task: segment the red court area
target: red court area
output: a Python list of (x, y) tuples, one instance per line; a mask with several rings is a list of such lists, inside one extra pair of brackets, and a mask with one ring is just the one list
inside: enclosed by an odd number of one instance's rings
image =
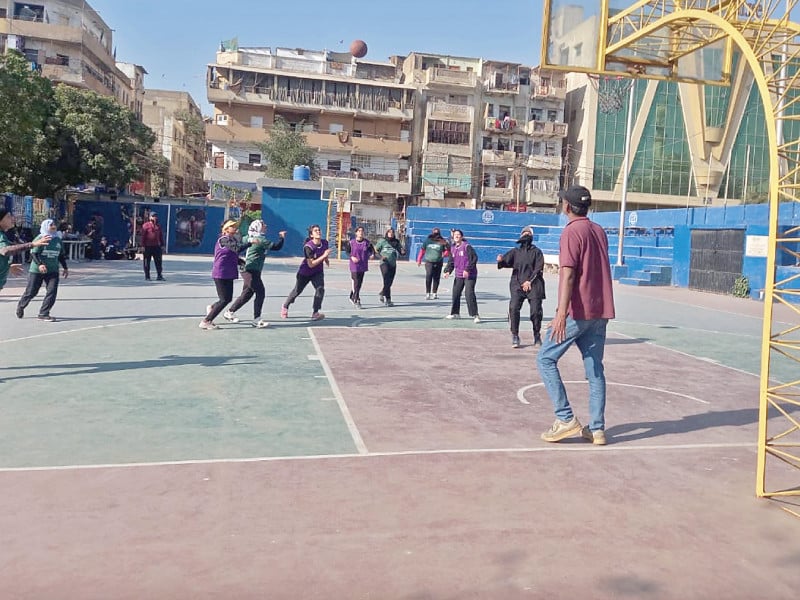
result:
[[(796, 598), (800, 582), (798, 521), (772, 504), (754, 498), (757, 377), (626, 338), (612, 337), (607, 348), (609, 446), (597, 448), (577, 438), (549, 446), (537, 438), (552, 422), (552, 410), (535, 374), (535, 348), (511, 349), (506, 331), (470, 329), (427, 331), (319, 327), (312, 330), (340, 397), (367, 449), (361, 454), (243, 461), (31, 471), (0, 472), (1, 578), (5, 598), (393, 598), (412, 599), (499, 598)], [(578, 352), (568, 353), (562, 371), (579, 418), (586, 419), (586, 386)]]

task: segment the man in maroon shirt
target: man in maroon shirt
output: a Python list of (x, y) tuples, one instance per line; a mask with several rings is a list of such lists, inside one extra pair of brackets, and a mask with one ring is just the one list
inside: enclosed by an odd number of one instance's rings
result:
[[(562, 203), (562, 209), (568, 220), (560, 237), (558, 308), (537, 358), (538, 371), (554, 406), (556, 419), (552, 427), (541, 436), (544, 441), (556, 442), (576, 434), (597, 445), (606, 445), (604, 413), (606, 398), (606, 382), (604, 374), (603, 359), (607, 324), (615, 315), (607, 236), (604, 229), (586, 217), (592, 199), (589, 190), (581, 186), (574, 186), (558, 193)], [(589, 386), (589, 403), (590, 423), (584, 428), (573, 414), (558, 368), (558, 361), (573, 343), (580, 349)]]
[(143, 248), (143, 259), (145, 279), (151, 281), (150, 270), (151, 258), (154, 260), (158, 281), (165, 281), (162, 272), (162, 250), (165, 244), (164, 241), (163, 231), (158, 223), (158, 218), (156, 213), (151, 212), (149, 216), (149, 220), (142, 225), (141, 241)]

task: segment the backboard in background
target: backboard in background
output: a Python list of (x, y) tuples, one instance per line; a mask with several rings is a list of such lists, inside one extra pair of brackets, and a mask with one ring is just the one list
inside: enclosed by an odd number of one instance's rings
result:
[[(542, 48), (542, 68), (573, 72), (579, 72), (716, 84), (729, 83), (732, 60), (732, 45), (724, 37), (720, 38), (718, 29), (701, 22), (683, 20), (679, 23), (668, 23), (666, 18), (674, 9), (673, 2), (656, 1), (644, 2), (633, 0), (544, 0)], [(710, 11), (719, 10), (727, 3), (723, 0), (686, 0), (685, 4), (697, 4), (697, 8)]]
[(320, 197), (322, 201), (335, 202), (341, 207), (347, 205), (349, 210), (349, 203), (359, 203), (362, 199), (362, 188), (363, 180), (357, 178), (335, 177), (322, 177), (320, 180), (321, 193)]

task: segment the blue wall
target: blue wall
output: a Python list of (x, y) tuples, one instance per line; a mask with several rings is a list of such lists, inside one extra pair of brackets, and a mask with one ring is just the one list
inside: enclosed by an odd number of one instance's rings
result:
[[(158, 202), (160, 203), (138, 203), (139, 211), (148, 208), (157, 214), (163, 228), (169, 217), (169, 227), (166, 251), (174, 253), (207, 255), (212, 254), (224, 218), (225, 208), (217, 206), (207, 206), (203, 203), (194, 204)], [(78, 200), (75, 204), (73, 219), (74, 230), (78, 233), (83, 233), (92, 216), (101, 224), (101, 233), (111, 241), (118, 240), (124, 247), (130, 238), (134, 206), (134, 202), (117, 202), (98, 200)], [(194, 240), (189, 232), (191, 217), (194, 217)]]
[(262, 217), (268, 227), (268, 239), (276, 239), (277, 232), (283, 230), (287, 231), (284, 248), (280, 252), (288, 256), (303, 256), (302, 248), (307, 237), (308, 227), (313, 224), (318, 224), (325, 236), (328, 203), (320, 200), (320, 191), (312, 190), (285, 188), (272, 188), (264, 187), (262, 191)]

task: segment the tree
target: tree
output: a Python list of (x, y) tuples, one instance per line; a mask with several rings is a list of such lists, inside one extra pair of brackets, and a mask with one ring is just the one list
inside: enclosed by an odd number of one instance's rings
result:
[(308, 146), (299, 126), (294, 131), (283, 118), (278, 116), (270, 132), (269, 140), (259, 145), (263, 158), (267, 163), (265, 174), (269, 177), (281, 179), (292, 179), (293, 169), (295, 165), (307, 165), (311, 170), (312, 178), (316, 178), (316, 169), (314, 163), (315, 152)]
[(32, 70), (29, 63), (18, 52), (10, 52), (0, 56), (0, 190), (23, 194), (30, 193), (40, 179), (43, 165), (56, 160), (59, 155), (59, 147), (54, 141), (57, 129), (54, 117), (54, 95), (51, 82)]
[(156, 138), (152, 130), (139, 121), (133, 112), (118, 104), (114, 99), (93, 92), (59, 85), (55, 92), (57, 122), (66, 130), (67, 135), (62, 136), (62, 149), (65, 154), (74, 155), (77, 159), (71, 179), (77, 178), (77, 182), (97, 181), (115, 187), (122, 187), (140, 175), (139, 161), (148, 155)]

